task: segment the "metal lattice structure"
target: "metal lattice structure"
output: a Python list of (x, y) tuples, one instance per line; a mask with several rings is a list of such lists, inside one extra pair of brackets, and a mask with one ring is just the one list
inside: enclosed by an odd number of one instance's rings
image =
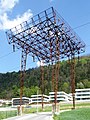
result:
[[(40, 13), (33, 17), (29, 20), (24, 22), (17, 26), (11, 29), (6, 32), (7, 36), (8, 36), (9, 44), (13, 44), (13, 47), (18, 49), (22, 49), (22, 57), (21, 68), (23, 72), (21, 77), (23, 80), (23, 74), (25, 70), (26, 62), (26, 58), (27, 54), (29, 54), (34, 57), (36, 58), (37, 57), (39, 61), (43, 60), (46, 63), (55, 63), (59, 61), (63, 58), (67, 58), (67, 57), (71, 59), (75, 57), (75, 55), (79, 55), (81, 53), (85, 51), (85, 45), (84, 43), (73, 30), (65, 21), (57, 12), (53, 7), (50, 8)], [(23, 92), (21, 88), (21, 97), (22, 97)], [(56, 85), (57, 86), (58, 80), (57, 80)], [(23, 84), (22, 83), (21, 87), (22, 89)], [(57, 68), (56, 72), (58, 69), (58, 67), (55, 68)], [(57, 92), (57, 87), (56, 89)], [(21, 81), (23, 81), (22, 79)], [(57, 75), (57, 72), (56, 73)]]
[[(19, 25), (13, 28), (6, 32), (7, 35), (9, 39), (9, 43), (11, 44), (12, 42), (17, 48), (21, 48), (25, 50), (24, 51), (33, 55), (37, 57), (41, 62), (41, 60), (45, 60), (46, 62), (50, 62), (51, 57), (53, 61), (55, 60), (57, 55), (58, 55), (57, 50), (58, 49), (60, 56), (60, 58), (70, 57), (72, 55), (79, 54), (82, 52), (84, 52), (84, 49), (85, 45), (81, 40), (71, 28), (64, 20), (61, 16), (59, 16), (57, 12), (52, 8), (50, 8), (46, 10), (35, 16), (28, 21), (26, 21)], [(57, 46), (56, 44), (58, 44), (58, 48)]]

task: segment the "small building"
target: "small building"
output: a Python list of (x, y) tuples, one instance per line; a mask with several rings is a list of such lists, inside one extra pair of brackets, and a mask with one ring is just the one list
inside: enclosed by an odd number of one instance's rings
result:
[[(20, 98), (12, 98), (12, 107), (16, 107), (20, 105)], [(25, 106), (29, 105), (30, 101), (31, 102), (30, 98), (26, 97), (22, 97), (22, 105)]]
[[(82, 102), (86, 101), (90, 101), (90, 88), (86, 88), (88, 89), (76, 89), (75, 92), (75, 97), (76, 101), (79, 101), (81, 102), (84, 101)], [(25, 106), (29, 105), (30, 104), (42, 103), (42, 95), (40, 94), (36, 95), (32, 95), (31, 98), (23, 97), (22, 100), (22, 105)], [(63, 101), (61, 102), (67, 102), (72, 101), (72, 94), (70, 94), (72, 93), (68, 94), (62, 91), (60, 93), (58, 90), (57, 95), (57, 102)], [(46, 103), (51, 103), (55, 101), (55, 92), (49, 92), (49, 96), (47, 95), (43, 95), (43, 102)], [(20, 104), (20, 98), (12, 98), (12, 107), (19, 106)], [(2, 104), (2, 101), (1, 102)]]
[(41, 103), (42, 102), (42, 98), (43, 96), (43, 101), (44, 103), (48, 103), (49, 101), (49, 96), (45, 95), (42, 96), (41, 94), (37, 95), (32, 95), (31, 98), (31, 103)]
[(3, 104), (3, 100), (1, 98), (0, 100), (0, 106), (4, 105)]
[[(72, 100), (72, 96), (62, 91), (61, 92), (57, 92), (57, 100), (58, 102), (62, 101), (67, 102)], [(51, 103), (52, 102), (54, 102), (55, 98), (55, 92), (50, 92), (49, 95)]]
[(90, 101), (90, 88), (85, 88), (87, 89), (76, 89), (75, 92), (75, 97), (77, 101)]
[(12, 101), (10, 100), (0, 99), (0, 106), (5, 105), (11, 105), (12, 103)]

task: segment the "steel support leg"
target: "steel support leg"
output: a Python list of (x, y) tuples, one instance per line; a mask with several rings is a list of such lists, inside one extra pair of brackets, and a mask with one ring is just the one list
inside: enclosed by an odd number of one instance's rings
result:
[(75, 109), (75, 58), (72, 58), (71, 61), (71, 88), (72, 94), (73, 104), (73, 108), (71, 109)]
[(22, 104), (23, 102), (22, 103), (23, 92), (24, 80), (25, 76), (26, 62), (27, 56), (26, 51), (25, 53), (23, 48), (22, 50), (21, 63), (21, 68), (20, 81), (20, 104), (21, 116), (22, 114)]
[(42, 97), (42, 111), (44, 108), (44, 95), (43, 97), (44, 91), (44, 66), (41, 66), (41, 85)]

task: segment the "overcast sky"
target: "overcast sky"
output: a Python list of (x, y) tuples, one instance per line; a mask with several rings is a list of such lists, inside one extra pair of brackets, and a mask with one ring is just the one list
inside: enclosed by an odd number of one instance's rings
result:
[[(12, 51), (12, 46), (8, 44), (8, 43), (5, 32), (6, 30), (16, 26), (17, 25), (29, 19), (35, 15), (52, 6), (57, 10), (59, 14), (63, 17), (74, 30), (85, 43), (86, 45), (86, 52), (83, 54), (90, 54), (90, 0), (0, 0), (0, 42), (0, 73), (4, 73), (13, 71), (17, 71), (20, 70), (21, 55), (21, 51), (19, 51), (19, 50), (14, 53)], [(28, 55), (27, 64), (27, 69), (30, 68), (37, 66), (37, 62), (33, 62), (31, 57), (29, 56)]]

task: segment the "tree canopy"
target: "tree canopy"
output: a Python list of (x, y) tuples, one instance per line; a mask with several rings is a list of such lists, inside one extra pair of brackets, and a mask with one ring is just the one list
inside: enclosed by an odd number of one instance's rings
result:
[[(16, 72), (14, 72), (0, 73), (0, 98), (9, 99), (11, 99), (13, 97), (19, 97), (20, 95), (20, 71)], [(84, 56), (78, 61), (76, 57), (75, 72), (75, 87), (78, 88), (90, 88), (90, 56)], [(39, 66), (38, 68), (34, 68), (26, 70), (25, 78), (24, 83), (23, 96), (29, 97), (33, 94), (37, 94), (37, 89), (41, 94), (41, 71)], [(69, 65), (67, 60), (64, 60), (60, 62), (59, 78), (58, 81), (58, 91), (64, 91), (68, 93), (71, 92), (70, 83), (70, 65)], [(49, 66), (44, 66), (44, 94), (48, 94), (51, 90), (52, 92), (52, 80), (51, 75), (52, 77), (51, 70), (52, 72), (51, 65), (47, 65)]]

